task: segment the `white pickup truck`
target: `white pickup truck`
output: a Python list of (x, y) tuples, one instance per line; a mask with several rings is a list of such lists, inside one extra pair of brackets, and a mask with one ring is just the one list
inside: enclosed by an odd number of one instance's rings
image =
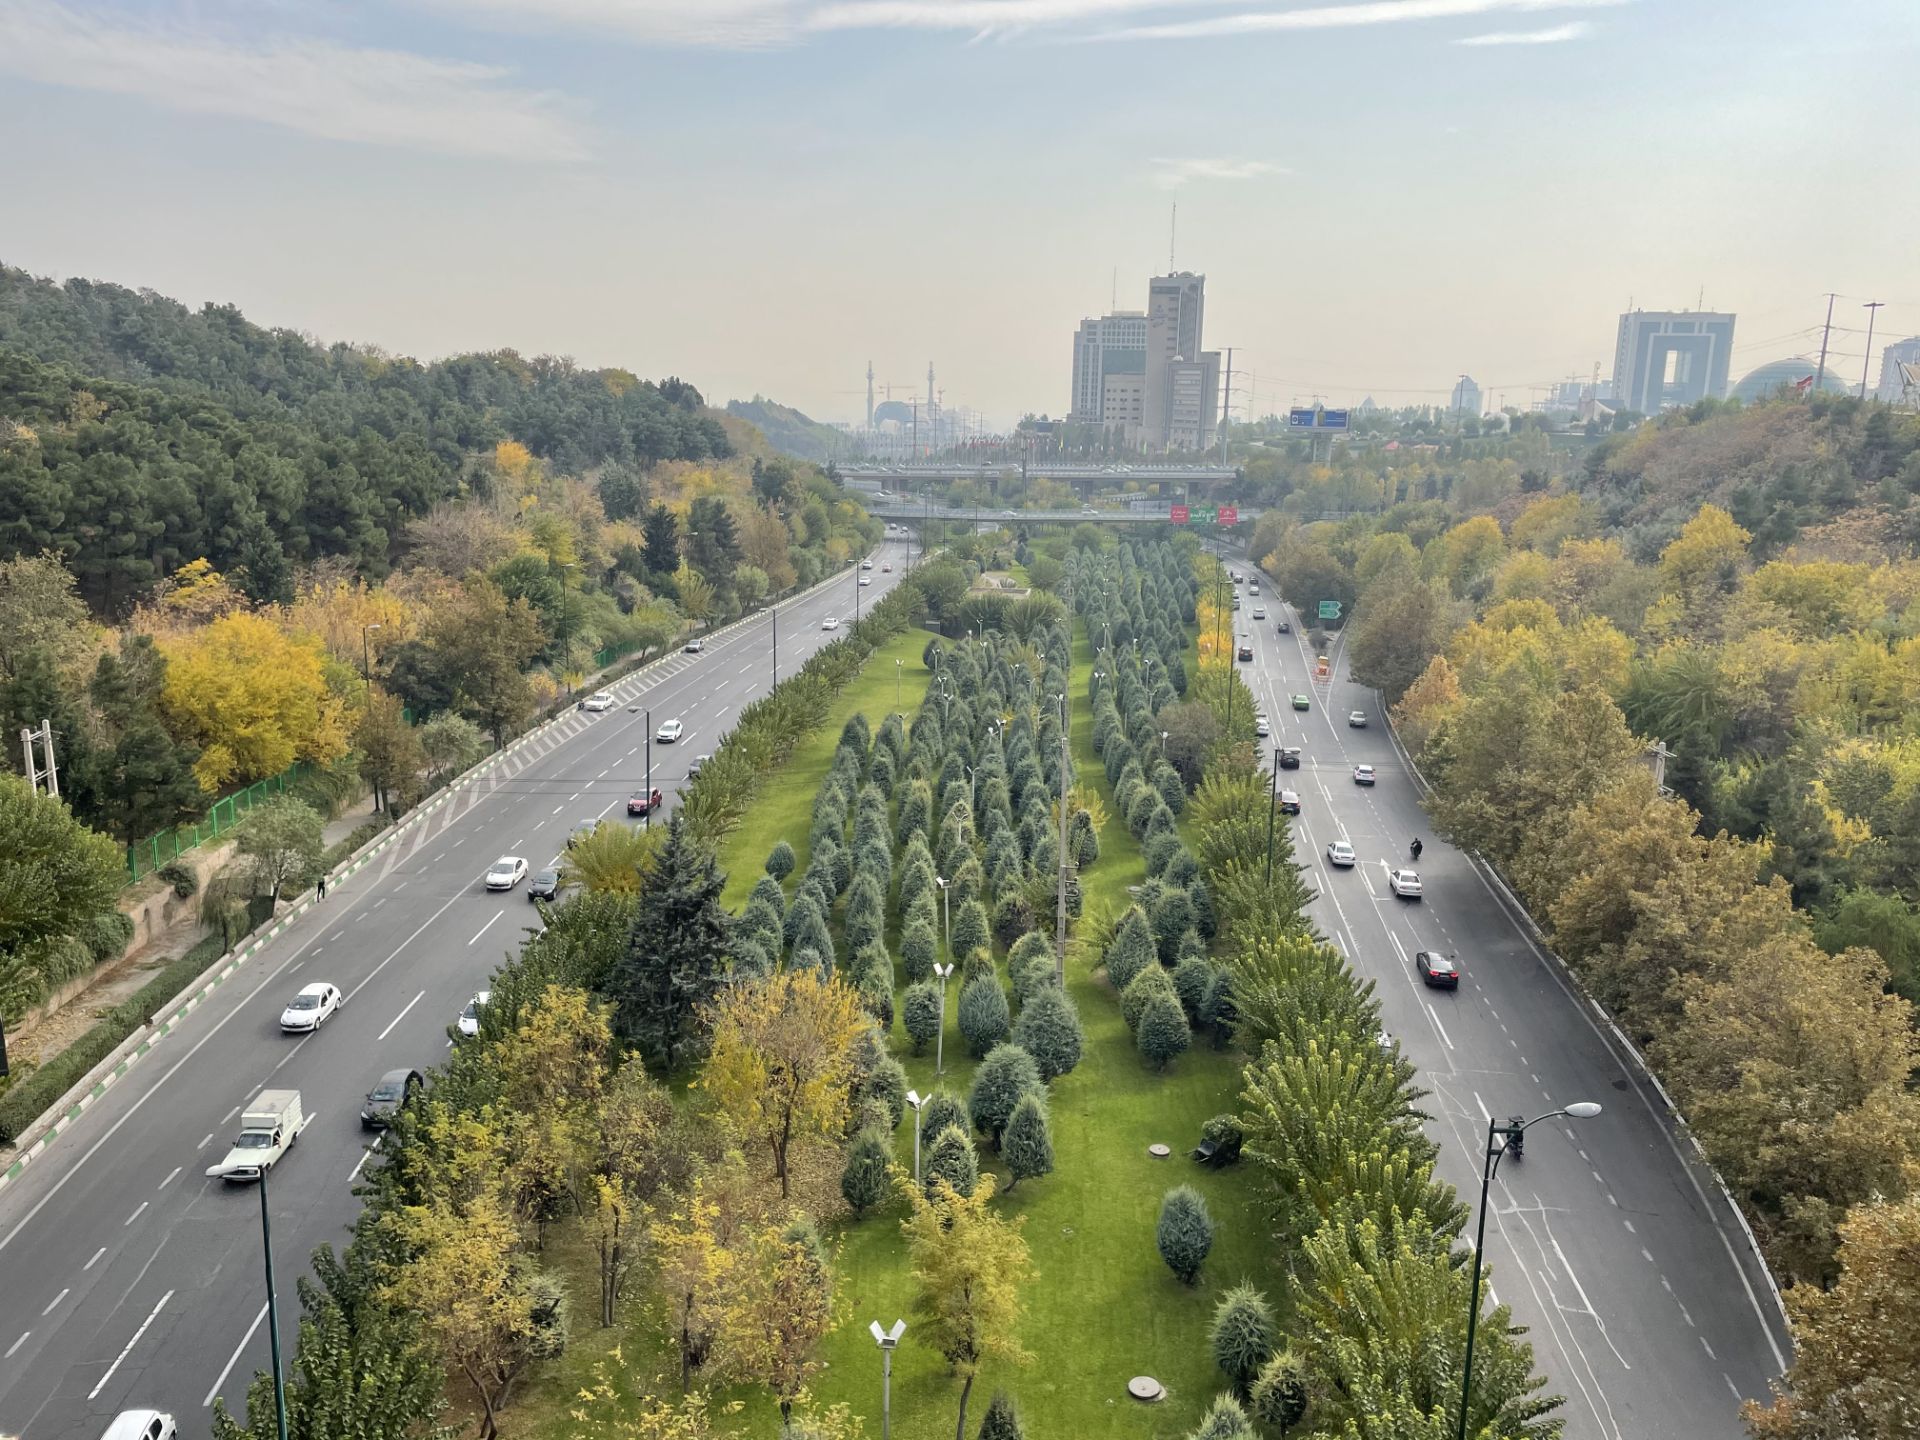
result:
[(236, 1182), (260, 1179), (291, 1147), (310, 1120), (303, 1112), (300, 1093), (296, 1090), (271, 1089), (264, 1091), (243, 1110), (241, 1128), (224, 1160), (206, 1170), (207, 1176)]

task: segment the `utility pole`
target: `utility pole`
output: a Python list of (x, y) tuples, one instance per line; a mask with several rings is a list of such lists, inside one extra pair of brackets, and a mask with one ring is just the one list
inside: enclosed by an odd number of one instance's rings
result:
[[(50, 720), (44, 719), (38, 731), (24, 726), (20, 732), (25, 756), (25, 776), (36, 791), (42, 778), (46, 781), (48, 794), (57, 799), (60, 795), (56, 757)], [(44, 767), (37, 763), (34, 746), (36, 738), (41, 742), (45, 757)]]
[(1221, 463), (1223, 467), (1228, 463), (1228, 453), (1230, 430), (1229, 414), (1233, 367), (1232, 361), (1233, 347), (1226, 347), (1226, 357), (1225, 380), (1221, 395), (1220, 436)]
[[(1057, 907), (1056, 924), (1056, 978), (1064, 989), (1065, 983), (1064, 961), (1067, 924), (1069, 774), (1069, 695), (1064, 689), (1060, 697), (1061, 734), (1060, 739), (1060, 806)], [(1069, 587), (1069, 614), (1071, 614), (1071, 591)]]
[(1280, 748), (1275, 746), (1272, 759), (1272, 770), (1270, 784), (1270, 803), (1267, 833), (1266, 856), (1266, 882), (1270, 885), (1272, 876), (1275, 815), (1277, 808), (1277, 782), (1280, 754)]
[(1863, 360), (1863, 372), (1860, 395), (1860, 399), (1864, 401), (1866, 397), (1872, 357), (1872, 342), (1877, 310), (1886, 302), (1875, 301), (1866, 302), (1863, 307), (1869, 310), (1869, 323), (1866, 342), (1866, 354)]
[(772, 676), (773, 685), (777, 688), (779, 682), (778, 675), (777, 624), (777, 606), (770, 608), (770, 615), (772, 623), (772, 644), (771, 648)]
[(651, 722), (651, 712), (649, 707), (643, 712), (646, 737), (645, 744), (645, 787), (648, 800), (645, 828), (650, 829), (653, 816), (651, 773), (651, 754), (654, 731)]
[(259, 1186), (269, 1332), (278, 1440), (287, 1440), (287, 1418), (273, 1257), (271, 1247), (268, 1177), (271, 1166), (263, 1166), (260, 1172)]
[(1823, 329), (1823, 335), (1818, 367), (1814, 384), (1814, 392), (1818, 393), (1823, 384), (1828, 353), (1834, 303), (1837, 297), (1832, 291), (1827, 294), (1828, 303), (1826, 320)]

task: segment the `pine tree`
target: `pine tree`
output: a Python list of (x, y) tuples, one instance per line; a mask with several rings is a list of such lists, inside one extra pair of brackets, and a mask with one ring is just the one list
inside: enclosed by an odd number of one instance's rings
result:
[(1109, 979), (1116, 991), (1124, 991), (1137, 975), (1157, 957), (1153, 933), (1144, 914), (1137, 906), (1129, 909), (1116, 929), (1104, 957)]
[(996, 1148), (1016, 1106), (1024, 1096), (1041, 1090), (1043, 1082), (1033, 1056), (1017, 1045), (1002, 1043), (993, 1048), (975, 1072), (968, 1095), (968, 1111), (974, 1128), (988, 1137)]
[(1169, 1063), (1188, 1048), (1191, 1042), (1190, 1028), (1177, 1000), (1164, 995), (1157, 995), (1150, 1000), (1142, 1013), (1137, 1036), (1137, 1044), (1141, 1054), (1157, 1070), (1164, 1070)]
[(942, 1006), (940, 986), (929, 980), (910, 985), (905, 994), (902, 1007), (904, 1027), (912, 1043), (912, 1050), (915, 1055), (921, 1055), (936, 1036), (940, 1026)]
[(1012, 1178), (1008, 1187), (1009, 1193), (1024, 1179), (1035, 1178), (1051, 1173), (1054, 1168), (1054, 1157), (1047, 1106), (1042, 1092), (1035, 1090), (1022, 1096), (1007, 1123), (1001, 1141), (1002, 1158), (1007, 1162)]
[(1263, 1293), (1245, 1282), (1228, 1290), (1216, 1308), (1209, 1336), (1213, 1358), (1237, 1393), (1246, 1394), (1271, 1356), (1277, 1342), (1277, 1326), (1272, 1308)]
[(1084, 1036), (1077, 1010), (1070, 996), (1059, 987), (1049, 984), (1036, 989), (1023, 1006), (1013, 1028), (1012, 1041), (1033, 1056), (1042, 1079), (1048, 1082), (1073, 1070), (1081, 1058)]
[(1194, 1285), (1213, 1243), (1213, 1225), (1203, 1198), (1190, 1186), (1181, 1185), (1165, 1193), (1156, 1230), (1157, 1245), (1164, 1262), (1184, 1284)]
[(667, 843), (643, 892), (623, 956), (609, 979), (620, 1033), (636, 1045), (651, 1066), (669, 1073), (701, 1035), (701, 1008), (717, 994), (725, 978), (730, 919), (718, 901), (724, 881), (711, 856), (687, 831), (677, 811), (670, 823)]
[(977, 1155), (971, 1138), (958, 1124), (948, 1126), (937, 1134), (926, 1154), (923, 1166), (923, 1176), (931, 1195), (933, 1182), (936, 1178), (943, 1179), (961, 1196), (971, 1196), (980, 1180)]
[(889, 1188), (888, 1170), (892, 1160), (891, 1148), (885, 1134), (869, 1129), (857, 1136), (848, 1154), (840, 1181), (843, 1196), (857, 1217), (883, 1202)]
[(1013, 1401), (1005, 1392), (995, 1392), (986, 1411), (978, 1435), (980, 1440), (1025, 1440), (1025, 1433)]
[(977, 978), (965, 985), (960, 995), (958, 1025), (967, 1042), (969, 1051), (975, 1058), (984, 1058), (993, 1047), (1005, 1039), (1009, 1031), (1009, 1009), (1005, 994), (995, 977), (990, 975)]

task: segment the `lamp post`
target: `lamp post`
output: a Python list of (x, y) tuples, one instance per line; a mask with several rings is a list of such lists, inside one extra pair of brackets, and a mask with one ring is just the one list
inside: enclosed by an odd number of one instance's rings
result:
[(1064, 965), (1067, 926), (1068, 836), (1070, 763), (1068, 742), (1069, 730), (1067, 696), (1065, 690), (1056, 697), (1060, 713), (1059, 795), (1060, 809), (1058, 854), (1056, 933), (1056, 980), (1064, 990), (1066, 983)]
[(943, 1075), (943, 1054), (947, 982), (955, 967), (952, 962), (942, 965), (936, 962), (933, 968), (935, 976), (940, 982), (940, 997), (939, 1028), (936, 1039), (936, 1078)]
[(568, 669), (570, 642), (570, 588), (568, 583), (567, 572), (577, 568), (576, 564), (568, 562), (560, 564), (562, 591), (561, 656), (562, 678), (566, 693), (571, 695), (571, 686)]
[(1272, 875), (1275, 816), (1277, 805), (1277, 783), (1280, 755), (1280, 747), (1274, 747), (1270, 789), (1270, 804), (1266, 848), (1266, 881), (1270, 885)]
[(1603, 1109), (1599, 1103), (1581, 1101), (1530, 1120), (1504, 1124), (1490, 1116), (1486, 1150), (1483, 1156), (1481, 1201), (1474, 1250), (1474, 1270), (1463, 1366), (1462, 1390), (1457, 1430), (1458, 1440), (1466, 1440), (1471, 1386), (1472, 1361), (1482, 1276), (1485, 1268), (1483, 1255), (1485, 1224), (1490, 1183), (1506, 1150), (1517, 1143), (1527, 1129), (1545, 1120), (1563, 1116), (1578, 1119), (1597, 1117)]
[(910, 1089), (906, 1096), (907, 1103), (915, 1113), (914, 1132), (914, 1163), (913, 1172), (916, 1185), (920, 1185), (922, 1178), (921, 1155), (921, 1111), (931, 1096), (921, 1097), (916, 1090)]
[(277, 1297), (271, 1241), (268, 1182), (269, 1167), (263, 1166), (260, 1171), (259, 1186), (266, 1292), (277, 1431), (278, 1440), (287, 1440), (286, 1404), (277, 1310)]
[(648, 806), (645, 818), (645, 828), (650, 830), (653, 814), (651, 776), (651, 754), (654, 732), (651, 722), (650, 707), (644, 711), (645, 745), (645, 786), (648, 799)]
[(363, 676), (369, 704), (371, 695), (370, 664), (370, 632), (383, 628), (383, 622), (375, 622), (363, 626)]
[(895, 711), (898, 712), (900, 708), (900, 690), (903, 661), (896, 658)]
[(878, 1321), (870, 1322), (870, 1331), (880, 1348), (883, 1358), (883, 1440), (890, 1440), (890, 1381), (891, 1357), (906, 1327), (904, 1320), (897, 1319), (891, 1329), (883, 1330)]
[(777, 607), (773, 607), (770, 611), (772, 626), (772, 636), (771, 655), (773, 684), (776, 688), (778, 684), (778, 646), (777, 623)]

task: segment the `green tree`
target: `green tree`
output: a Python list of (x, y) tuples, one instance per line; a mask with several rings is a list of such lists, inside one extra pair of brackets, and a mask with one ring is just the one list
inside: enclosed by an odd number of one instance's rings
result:
[(1031, 1263), (1019, 1220), (1006, 1221), (990, 1208), (994, 1183), (990, 1175), (968, 1196), (935, 1178), (931, 1197), (909, 1183), (901, 1186), (913, 1209), (904, 1226), (915, 1293), (914, 1311), (920, 1322), (909, 1333), (941, 1354), (962, 1384), (955, 1437), (965, 1440), (966, 1409), (972, 1386), (983, 1363), (1020, 1364), (1030, 1358), (1016, 1340), (1023, 1292), (1031, 1281)]
[(1139, 1052), (1155, 1070), (1162, 1070), (1191, 1046), (1191, 1029), (1178, 999), (1164, 994), (1155, 994), (1147, 1003), (1141, 1014), (1136, 1039)]
[(419, 796), (425, 757), (416, 731), (406, 722), (400, 700), (381, 689), (374, 689), (360, 715), (353, 733), (353, 743), (360, 756), (359, 773), (373, 787), (376, 810), (385, 812), (411, 805)]
[(924, 980), (909, 986), (905, 993), (902, 1008), (902, 1019), (915, 1055), (920, 1055), (935, 1038), (939, 1030), (942, 1012), (942, 987), (931, 980)]
[(1017, 1045), (1002, 1043), (993, 1047), (975, 1071), (968, 1093), (968, 1112), (974, 1128), (988, 1137), (991, 1144), (998, 1148), (1004, 1131), (1017, 1105), (1024, 1096), (1042, 1091), (1043, 1083), (1037, 1066), (1029, 1053)]
[(961, 991), (958, 1008), (958, 1026), (974, 1058), (983, 1058), (1008, 1036), (1010, 1013), (1005, 993), (996, 977), (989, 973), (968, 981)]
[(884, 1134), (868, 1128), (856, 1137), (846, 1159), (840, 1182), (842, 1195), (856, 1216), (861, 1216), (882, 1202), (889, 1190), (889, 1170), (892, 1163), (892, 1148)]
[(488, 748), (486, 737), (474, 723), (462, 715), (445, 713), (433, 717), (419, 728), (418, 735), (428, 769), (429, 784), (437, 786), (462, 773), (484, 757)]
[(533, 695), (526, 671), (548, 642), (537, 613), (525, 599), (511, 600), (489, 580), (473, 576), (428, 611), (423, 627), (424, 639), (453, 707), (490, 733), (497, 747), (532, 714)]
[(1025, 1440), (1025, 1432), (1012, 1398), (1004, 1392), (996, 1392), (991, 1399), (978, 1434), (980, 1440)]
[(730, 934), (730, 919), (718, 900), (724, 882), (710, 853), (687, 831), (682, 815), (676, 811), (668, 827), (668, 838), (644, 890), (628, 938), (627, 950), (609, 980), (620, 1030), (659, 1071), (672, 1072), (689, 1047), (698, 1045), (704, 1030), (703, 1010), (723, 985)]
[(1077, 1010), (1070, 996), (1057, 985), (1043, 984), (1033, 991), (1022, 1007), (1012, 1031), (1012, 1042), (1033, 1056), (1042, 1079), (1049, 1082), (1072, 1071), (1080, 1061), (1084, 1042), (1083, 1031)]
[(90, 780), (101, 825), (125, 845), (176, 826), (203, 811), (207, 798), (193, 770), (199, 755), (197, 748), (176, 739), (165, 726), (161, 707), (167, 661), (148, 635), (123, 635), (118, 652), (100, 657), (89, 690), (104, 731), (102, 744), (93, 751)]
[(1117, 992), (1124, 991), (1146, 965), (1155, 962), (1157, 950), (1152, 929), (1144, 913), (1136, 906), (1129, 909), (1117, 927), (1105, 953), (1105, 964), (1109, 979)]
[(1194, 1285), (1212, 1247), (1214, 1235), (1213, 1223), (1204, 1200), (1191, 1186), (1182, 1185), (1170, 1190), (1164, 1195), (1156, 1230), (1156, 1243), (1163, 1260), (1182, 1284)]
[(1261, 1371), (1274, 1353), (1280, 1336), (1272, 1306), (1265, 1296), (1251, 1284), (1243, 1283), (1228, 1290), (1216, 1307), (1208, 1336), (1213, 1359), (1238, 1394), (1248, 1394)]
[(963, 1196), (971, 1196), (980, 1182), (980, 1176), (977, 1155), (971, 1138), (960, 1124), (949, 1124), (935, 1133), (927, 1150), (923, 1170), (925, 1183), (930, 1193), (942, 1184)]
[(1256, 1440), (1255, 1432), (1243, 1408), (1233, 1395), (1218, 1395), (1203, 1416), (1200, 1424), (1192, 1433), (1190, 1440)]
[(589, 893), (639, 894), (650, 877), (662, 848), (663, 831), (636, 827), (605, 820), (567, 846), (560, 868), (567, 884), (580, 886)]
[(1047, 1104), (1042, 1090), (1034, 1090), (1023, 1095), (1016, 1105), (1003, 1133), (1001, 1144), (1002, 1155), (1010, 1170), (1009, 1194), (1023, 1179), (1036, 1178), (1051, 1173), (1054, 1168), (1054, 1155)]
[(323, 818), (310, 806), (290, 796), (278, 795), (256, 805), (243, 816), (233, 831), (236, 853), (235, 868), (257, 893), (277, 905), (289, 888), (299, 890), (319, 874), (325, 849)]

